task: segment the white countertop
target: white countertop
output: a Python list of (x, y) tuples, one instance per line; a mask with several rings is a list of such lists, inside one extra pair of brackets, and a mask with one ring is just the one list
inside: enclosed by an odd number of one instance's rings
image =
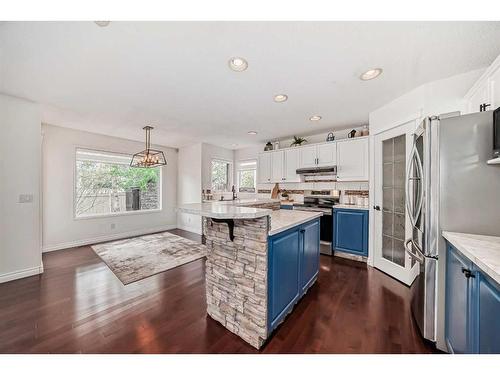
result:
[(445, 232), (442, 233), (443, 237), (467, 258), (477, 265), (481, 270), (493, 279), (500, 284), (500, 237), (469, 234), (452, 232)]
[(335, 208), (348, 209), (352, 209), (365, 210), (369, 210), (369, 206), (365, 206), (346, 204), (337, 204), (335, 205), (334, 206), (334, 210)]
[(270, 216), (271, 218), (271, 227), (269, 232), (269, 236), (271, 236), (284, 231), (295, 226), (302, 224), (319, 217), (323, 215), (321, 212), (302, 211), (290, 210), (276, 210), (271, 212)]
[(191, 204), (185, 204), (178, 207), (180, 212), (202, 216), (219, 219), (251, 219), (263, 217), (271, 214), (272, 210), (267, 209), (239, 206), (232, 204), (208, 203), (195, 203)]

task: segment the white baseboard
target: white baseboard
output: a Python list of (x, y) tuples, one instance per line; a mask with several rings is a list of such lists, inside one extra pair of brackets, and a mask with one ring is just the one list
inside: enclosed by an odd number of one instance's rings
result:
[(27, 277), (43, 273), (43, 262), (41, 262), (40, 266), (25, 269), (11, 272), (1, 275), (0, 276), (0, 283), (2, 283), (10, 281)]
[(119, 233), (101, 236), (80, 240), (73, 241), (62, 243), (50, 245), (45, 245), (41, 248), (43, 253), (48, 252), (70, 248), (88, 245), (120, 239), (137, 236), (158, 232), (169, 230), (177, 228), (178, 227), (174, 224), (151, 228)]

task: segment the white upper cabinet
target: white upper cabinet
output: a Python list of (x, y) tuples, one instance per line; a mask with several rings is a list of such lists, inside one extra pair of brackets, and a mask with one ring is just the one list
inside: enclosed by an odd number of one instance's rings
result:
[(261, 183), (267, 183), (271, 182), (271, 153), (260, 153), (258, 157), (258, 172), (257, 170), (258, 177), (258, 181)]
[(317, 165), (317, 145), (311, 145), (309, 146), (303, 146), (299, 148), (299, 162), (300, 168), (307, 168), (316, 167)]
[(299, 167), (299, 149), (296, 148), (284, 149), (284, 160), (285, 164), (284, 169), (284, 182), (300, 182), (300, 176), (296, 174), (296, 171)]
[(337, 181), (367, 181), (369, 178), (368, 167), (369, 163), (368, 160), (369, 156), (368, 149), (368, 138), (360, 138), (362, 139), (342, 140), (337, 142)]
[(336, 165), (336, 142), (331, 142), (329, 143), (325, 143), (314, 145), (299, 147), (299, 162), (300, 168), (310, 168), (319, 167), (332, 166)]
[(500, 107), (500, 56), (499, 56), (465, 95), (465, 99), (467, 100), (467, 113), (478, 112), (481, 110), (481, 106), (487, 104), (486, 110), (493, 110)]
[(492, 105), (490, 109), (494, 110), (500, 107), (500, 65), (492, 74), (490, 77), (490, 85), (491, 99)]
[(317, 166), (335, 166), (337, 163), (337, 142), (326, 143), (317, 145)]
[(301, 177), (295, 173), (298, 168), (309, 168), (337, 166), (337, 181), (368, 181), (369, 177), (368, 172), (369, 165), (368, 160), (368, 137), (348, 139), (325, 143), (296, 147), (273, 151), (264, 152), (259, 154), (258, 163), (258, 183), (288, 183), (301, 182)]
[[(486, 79), (482, 84), (478, 86), (473, 94), (469, 97), (468, 102), (468, 113), (480, 112), (481, 105), (486, 104), (490, 104), (490, 88)], [(491, 107), (486, 108), (491, 110)]]
[(284, 180), (284, 152), (282, 151), (275, 151), (270, 154), (271, 156), (271, 182), (283, 182)]

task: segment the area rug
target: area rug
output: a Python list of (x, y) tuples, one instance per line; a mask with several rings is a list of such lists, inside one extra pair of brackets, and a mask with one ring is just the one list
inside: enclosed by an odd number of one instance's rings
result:
[(96, 253), (106, 264), (124, 285), (140, 280), (165, 271), (204, 257), (206, 254), (206, 249), (204, 245), (176, 235), (166, 232), (125, 239), (91, 246)]

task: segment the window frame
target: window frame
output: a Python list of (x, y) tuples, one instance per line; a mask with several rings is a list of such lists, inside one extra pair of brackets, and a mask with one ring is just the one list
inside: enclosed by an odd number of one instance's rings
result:
[(101, 153), (115, 154), (132, 158), (132, 154), (116, 151), (105, 150), (81, 145), (74, 145), (72, 157), (73, 169), (73, 178), (72, 201), (72, 217), (74, 221), (114, 217), (136, 215), (140, 215), (163, 212), (163, 172), (161, 166), (159, 172), (159, 183), (158, 194), (159, 208), (155, 209), (129, 211), (109, 213), (85, 215), (86, 216), (77, 216), (76, 212), (77, 180), (77, 150), (84, 150)]
[[(249, 159), (242, 159), (237, 161), (236, 164), (236, 173), (237, 191), (238, 193), (255, 194), (257, 193), (258, 175), (258, 159), (254, 159), (253, 158)], [(247, 171), (250, 170), (255, 171), (254, 192), (240, 191), (240, 171)], [(250, 168), (240, 167), (241, 164), (246, 162), (248, 163), (250, 162), (255, 163), (255, 167)]]
[[(210, 164), (210, 171), (209, 169), (210, 175), (210, 186), (212, 193), (215, 192), (230, 192), (231, 190), (231, 186), (234, 185), (233, 176), (233, 168), (234, 168), (232, 160), (221, 158), (215, 157), (211, 159)], [(213, 186), (212, 181), (213, 163), (214, 161), (226, 163), (228, 164), (228, 185), (227, 190), (215, 190)]]

